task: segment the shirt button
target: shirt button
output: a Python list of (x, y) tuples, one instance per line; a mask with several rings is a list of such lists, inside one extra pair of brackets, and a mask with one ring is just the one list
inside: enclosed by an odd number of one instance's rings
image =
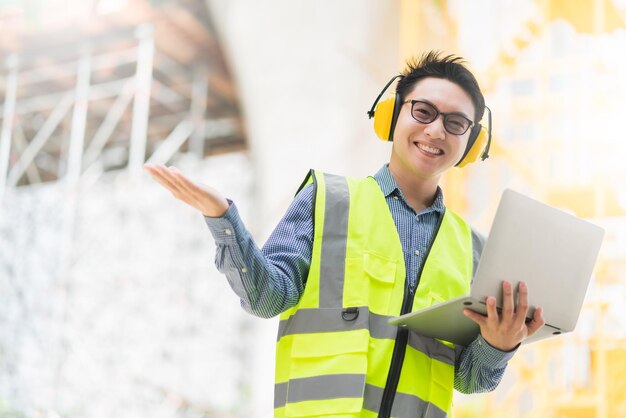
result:
[(420, 222), (420, 217), (418, 216), (415, 217), (416, 222)]
[(244, 267), (244, 268), (241, 269), (241, 272), (245, 273), (248, 272), (248, 269)]
[(225, 234), (230, 236), (231, 234), (232, 236), (232, 231), (229, 229), (225, 229), (224, 232)]
[(420, 251), (419, 250), (415, 250), (415, 255), (418, 256), (420, 255)]
[(393, 196), (394, 199), (397, 200), (400, 198), (397, 196)]

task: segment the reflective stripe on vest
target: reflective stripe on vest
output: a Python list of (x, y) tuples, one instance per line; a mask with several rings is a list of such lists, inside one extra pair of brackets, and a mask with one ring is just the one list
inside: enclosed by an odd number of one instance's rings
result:
[[(368, 311), (367, 307), (356, 307), (358, 313), (353, 321), (347, 321), (341, 316), (336, 315), (336, 311), (315, 309), (301, 309), (289, 318), (280, 321), (278, 334), (279, 338), (287, 335), (325, 333), (345, 331), (353, 329), (369, 329), (370, 337), (378, 339), (388, 339), (392, 340), (396, 338), (397, 328), (388, 324), (389, 320), (395, 316), (383, 316)], [(448, 347), (435, 339), (418, 338), (417, 334), (411, 333), (409, 337), (409, 346), (424, 353), (428, 353), (433, 358), (453, 366), (455, 362), (450, 359)]]
[[(294, 379), (288, 383), (276, 384), (274, 408), (283, 408), (287, 402), (300, 402), (330, 399), (339, 397), (354, 398), (364, 396), (365, 400), (363, 409), (376, 413), (380, 408), (380, 403), (383, 393), (383, 389), (366, 383), (364, 391), (355, 389), (363, 386), (363, 375), (329, 375), (327, 376), (316, 376), (308, 378)], [(435, 406), (424, 401), (418, 397), (399, 393), (394, 400), (392, 411), (392, 416), (405, 417), (415, 416), (416, 411), (422, 411), (420, 417), (437, 418), (446, 416), (446, 412)], [(288, 400), (287, 396), (287, 390), (288, 384), (290, 389)]]
[(348, 185), (345, 178), (338, 176), (326, 175), (326, 186), (327, 194), (334, 197), (325, 201), (325, 220), (323, 228), (323, 238), (321, 248), (319, 291), (319, 308), (325, 308), (342, 307), (343, 289), (348, 228), (349, 200), (349, 194)]
[[(308, 181), (316, 184), (313, 247), (310, 269), (304, 292), (297, 306), (282, 313), (278, 332), (275, 397), (275, 417), (300, 417), (321, 415), (352, 416), (375, 416), (380, 406), (398, 328), (388, 324), (389, 318), (399, 315), (406, 277), (401, 244), (384, 196), (374, 179), (350, 179), (311, 171)], [(444, 417), (451, 404), (454, 374), (455, 348), (452, 344), (410, 333), (404, 363), (392, 409), (392, 416)], [(413, 304), (414, 310), (466, 293), (471, 280), (472, 264), (471, 231), (465, 221), (447, 210), (425, 264)]]

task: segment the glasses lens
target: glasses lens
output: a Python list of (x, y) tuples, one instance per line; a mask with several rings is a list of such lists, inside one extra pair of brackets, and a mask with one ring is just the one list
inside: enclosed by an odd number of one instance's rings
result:
[(417, 101), (413, 103), (412, 114), (413, 118), (422, 123), (430, 123), (434, 121), (438, 114), (437, 110), (432, 106), (427, 103)]
[(470, 121), (464, 117), (459, 115), (451, 114), (445, 116), (444, 121), (444, 125), (446, 130), (451, 133), (456, 135), (460, 135), (464, 133), (469, 129), (470, 125)]

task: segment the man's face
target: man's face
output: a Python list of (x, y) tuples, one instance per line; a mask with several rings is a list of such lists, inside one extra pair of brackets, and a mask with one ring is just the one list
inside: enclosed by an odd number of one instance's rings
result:
[(412, 91), (406, 96), (397, 120), (393, 138), (393, 147), (390, 165), (392, 172), (413, 178), (417, 177), (424, 180), (430, 180), (438, 183), (440, 176), (447, 170), (457, 164), (464, 152), (470, 133), (470, 128), (463, 135), (455, 135), (448, 132), (444, 127), (444, 116), (440, 115), (432, 122), (428, 124), (418, 122), (411, 114), (412, 109), (411, 100), (425, 101), (431, 104), (440, 112), (448, 114), (460, 114), (473, 121), (475, 112), (474, 106), (470, 97), (461, 87), (454, 83), (444, 79), (434, 78), (425, 78), (416, 83)]

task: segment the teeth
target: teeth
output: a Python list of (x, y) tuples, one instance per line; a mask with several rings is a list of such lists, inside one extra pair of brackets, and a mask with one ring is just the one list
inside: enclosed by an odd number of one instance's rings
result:
[(433, 148), (423, 144), (419, 143), (417, 143), (417, 146), (421, 149), (431, 154), (435, 155), (439, 155), (443, 153), (443, 152), (441, 149)]

